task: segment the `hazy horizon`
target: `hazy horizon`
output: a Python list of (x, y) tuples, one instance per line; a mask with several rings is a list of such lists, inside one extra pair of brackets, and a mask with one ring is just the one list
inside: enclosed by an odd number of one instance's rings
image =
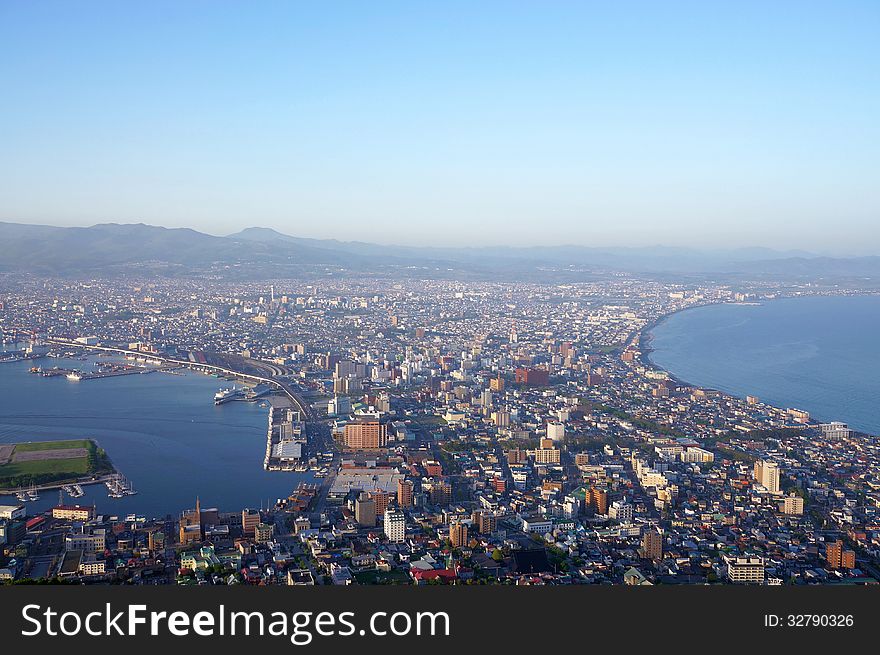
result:
[(210, 236), (219, 237), (234, 237), (247, 230), (270, 230), (284, 236), (322, 241), (336, 241), (344, 243), (363, 243), (371, 245), (394, 247), (469, 249), (526, 249), (534, 247), (539, 248), (592, 248), (613, 250), (622, 249), (643, 250), (662, 249), (683, 249), (705, 254), (741, 251), (764, 250), (782, 254), (821, 256), (847, 258), (863, 256), (880, 256), (876, 253), (870, 252), (861, 255), (849, 252), (837, 252), (826, 249), (811, 249), (781, 248), (761, 245), (723, 246), (693, 246), (670, 243), (648, 243), (638, 245), (611, 243), (605, 244), (566, 242), (539, 244), (486, 243), (474, 242), (464, 244), (422, 243), (408, 243), (378, 239), (348, 239), (332, 235), (315, 237), (305, 236), (262, 225), (246, 225), (233, 232), (214, 232), (185, 225), (163, 225), (138, 221), (127, 222), (109, 221), (66, 225), (47, 223), (0, 220), (0, 224), (29, 225), (36, 227), (79, 228), (91, 228), (110, 225), (125, 226), (143, 225), (147, 227), (169, 229), (191, 229)]
[(672, 247), (719, 249), (759, 247), (837, 255), (879, 254), (880, 164), (880, 49), (875, 34), (880, 4), (853, 0), (839, 3), (560, 3), (445, 3), (437, 6), (343, 2), (320, 6), (275, 1), (262, 4), (62, 2), (4, 4), (0, 9), (5, 38), (0, 39), (0, 86), (9, 100), (0, 107), (0, 221), (77, 227), (109, 222), (188, 227), (220, 237), (254, 225), (301, 237), (398, 245)]

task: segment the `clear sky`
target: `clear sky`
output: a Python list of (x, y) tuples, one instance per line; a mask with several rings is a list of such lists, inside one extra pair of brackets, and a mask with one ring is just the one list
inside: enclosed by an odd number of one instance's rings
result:
[(880, 252), (880, 1), (527, 2), (392, 2), (52, 1), (0, 0), (0, 220), (65, 225), (139, 221), (224, 234), (257, 224), (297, 235), (408, 244), (761, 245), (832, 252)]

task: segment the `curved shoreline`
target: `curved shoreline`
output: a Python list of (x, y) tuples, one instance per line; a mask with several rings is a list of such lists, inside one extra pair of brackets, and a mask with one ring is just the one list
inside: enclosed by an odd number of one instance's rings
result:
[(672, 380), (683, 386), (694, 388), (701, 388), (724, 393), (723, 391), (693, 384), (678, 377), (673, 373), (654, 362), (649, 355), (655, 350), (650, 345), (654, 338), (653, 331), (669, 319), (675, 315), (699, 308), (717, 305), (732, 304), (721, 302), (708, 302), (678, 309), (655, 319), (639, 331), (639, 362), (651, 370), (663, 372)]
[[(650, 354), (655, 351), (650, 345), (654, 338), (653, 331), (660, 326), (668, 319), (680, 313), (703, 307), (718, 305), (736, 305), (741, 303), (722, 302), (702, 303), (679, 309), (659, 317), (647, 325), (639, 331), (639, 362), (651, 370), (663, 372), (679, 386), (694, 389), (701, 389), (744, 401), (749, 394), (743, 396), (707, 385), (698, 385), (687, 381), (679, 377), (671, 371), (661, 366), (652, 360)], [(823, 295), (788, 296), (760, 300), (760, 305), (778, 300), (805, 298), (832, 297), (836, 298), (847, 297), (858, 298), (877, 297), (878, 294), (865, 293), (848, 295), (841, 294)], [(826, 420), (818, 418), (808, 407), (804, 409), (810, 414), (810, 423), (822, 423), (843, 420), (839, 418)], [(787, 409), (759, 399), (759, 404), (770, 407), (782, 413)], [(875, 434), (850, 427), (853, 432), (866, 435)]]

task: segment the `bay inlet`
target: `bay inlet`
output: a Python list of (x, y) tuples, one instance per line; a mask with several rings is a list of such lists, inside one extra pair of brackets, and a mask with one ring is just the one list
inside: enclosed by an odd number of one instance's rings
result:
[[(204, 506), (216, 506), (222, 511), (236, 511), (246, 507), (256, 507), (286, 496), (301, 482), (314, 479), (308, 472), (267, 472), (263, 468), (268, 410), (259, 403), (236, 402), (215, 406), (212, 398), (219, 388), (231, 386), (228, 381), (197, 373), (131, 375), (73, 382), (64, 377), (44, 378), (27, 372), (33, 366), (87, 369), (100, 358), (90, 357), (86, 360), (46, 359), (0, 364), (0, 443), (79, 438), (92, 438), (105, 449), (116, 468), (132, 483), (137, 494), (117, 499), (108, 498), (104, 485), (84, 485), (85, 496), (74, 500), (64, 496), (64, 502), (85, 505), (96, 504), (99, 513), (125, 515), (132, 513), (153, 517), (176, 516), (181, 510), (193, 506), (198, 495)], [(58, 491), (44, 490), (39, 501), (27, 503), (29, 515), (58, 503)], [(0, 504), (18, 502), (14, 496), (0, 496)]]
[(814, 418), (825, 421), (840, 420), (863, 432), (880, 435), (880, 342), (877, 338), (877, 327), (880, 323), (880, 296), (809, 296), (763, 301), (759, 304), (730, 304), (710, 305), (687, 310), (671, 315), (651, 330), (651, 362), (692, 385), (715, 389), (740, 397), (755, 395), (763, 402), (783, 408), (794, 407), (808, 411)]

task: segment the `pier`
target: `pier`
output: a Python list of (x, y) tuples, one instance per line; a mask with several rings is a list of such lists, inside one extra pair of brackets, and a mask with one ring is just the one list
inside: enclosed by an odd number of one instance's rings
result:
[[(173, 367), (183, 367), (200, 372), (219, 375), (256, 383), (264, 383), (280, 391), (295, 405), (304, 421), (313, 421), (317, 418), (315, 413), (309, 405), (299, 394), (290, 381), (272, 376), (250, 374), (225, 367), (206, 363), (180, 359), (154, 354), (150, 354), (149, 359), (156, 362), (173, 365)], [(48, 341), (54, 344), (99, 352), (115, 353), (130, 357), (144, 357), (143, 353), (122, 348), (110, 347), (84, 344), (71, 340), (54, 337), (50, 337)]]
[(32, 368), (30, 372), (43, 377), (57, 377), (64, 376), (69, 380), (76, 381), (107, 378), (139, 374), (147, 374), (155, 372), (157, 369), (137, 366), (125, 365), (115, 365), (111, 366), (105, 365), (97, 370), (89, 372), (76, 369), (70, 369), (58, 367), (54, 367), (50, 369), (44, 369), (37, 367)]

